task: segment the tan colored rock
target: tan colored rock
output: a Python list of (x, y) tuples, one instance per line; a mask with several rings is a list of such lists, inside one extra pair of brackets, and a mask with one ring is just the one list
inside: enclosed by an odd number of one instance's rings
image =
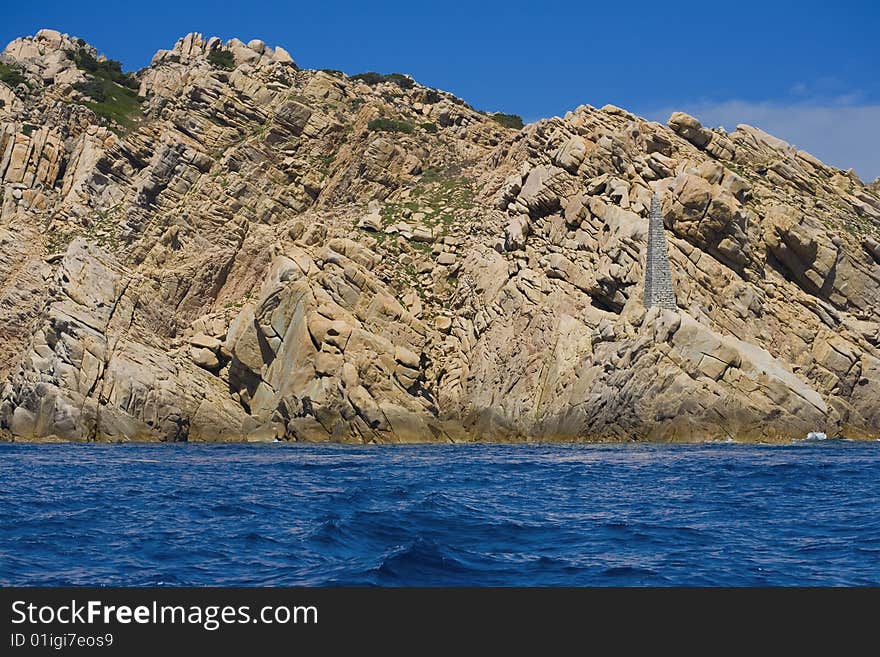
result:
[[(641, 119), (623, 108), (585, 106), (512, 132), (439, 89), (366, 84), (331, 71), (297, 70), (288, 52), (262, 43), (188, 34), (139, 73), (142, 120), (106, 125), (69, 88), (86, 78), (68, 55), (80, 46), (72, 36), (44, 31), (9, 43), (2, 58), (21, 67), (32, 89), (0, 87), (0, 254), (0, 435), (17, 440), (283, 440), (370, 443), (487, 440), (792, 440), (813, 431), (864, 439), (880, 438), (880, 277), (879, 190), (754, 127), (706, 130), (695, 118), (676, 113), (667, 127)], [(643, 307), (648, 211), (655, 193), (662, 202), (677, 311)], [(232, 52), (236, 67), (229, 72), (206, 61), (210, 52)], [(382, 117), (413, 125), (411, 133), (374, 129)]]
[(274, 50), (273, 57), (275, 61), (284, 64), (295, 66), (295, 63), (290, 54), (283, 48), (277, 45)]
[(670, 228), (693, 244), (738, 268), (745, 266), (750, 260), (750, 247), (746, 233), (749, 215), (742, 211), (740, 203), (719, 185), (711, 183), (705, 176), (717, 181), (722, 175), (718, 167), (712, 167), (703, 177), (687, 173), (680, 174), (673, 183), (668, 200), (664, 207), (666, 211), (666, 220)]
[(206, 335), (203, 333), (199, 333), (190, 338), (190, 345), (194, 347), (207, 349), (213, 352), (219, 351), (221, 345), (221, 341), (214, 337)]
[(521, 214), (512, 218), (507, 225), (505, 232), (505, 249), (509, 251), (519, 250), (523, 249), (530, 231), (530, 225), (528, 215)]
[(571, 173), (576, 174), (578, 169), (586, 154), (587, 150), (587, 146), (585, 140), (581, 137), (576, 135), (572, 137), (564, 144), (560, 148), (557, 152), (554, 157), (556, 164)]
[(700, 148), (705, 147), (712, 140), (712, 133), (703, 127), (697, 119), (683, 112), (674, 112), (670, 117), (668, 121), (668, 126), (675, 132), (694, 145)]
[(212, 370), (218, 368), (220, 363), (215, 352), (209, 349), (201, 347), (193, 347), (191, 350), (191, 358), (195, 364), (206, 369)]
[(765, 242), (772, 253), (787, 269), (794, 278), (810, 289), (817, 290), (822, 288), (836, 266), (838, 258), (838, 249), (824, 231), (820, 223), (810, 217), (803, 216), (788, 206), (779, 205), (769, 208), (765, 221)]
[(443, 316), (436, 316), (434, 323), (434, 327), (439, 331), (443, 333), (448, 333), (451, 329), (452, 325), (452, 321), (449, 317)]
[(358, 227), (378, 232), (378, 231), (382, 230), (382, 217), (377, 213), (371, 213), (360, 219), (358, 223)]
[(437, 264), (444, 266), (450, 266), (456, 263), (456, 258), (455, 254), (448, 252), (442, 252), (437, 259)]

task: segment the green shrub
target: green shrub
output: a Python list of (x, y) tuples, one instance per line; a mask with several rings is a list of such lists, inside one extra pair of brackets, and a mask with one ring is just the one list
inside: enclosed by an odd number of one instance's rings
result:
[(99, 60), (83, 47), (80, 47), (73, 56), (73, 60), (78, 68), (95, 77), (111, 81), (131, 89), (135, 89), (139, 88), (139, 84), (135, 77), (130, 73), (123, 73), (120, 61), (109, 59)]
[(439, 102), (442, 98), (439, 92), (433, 89), (428, 89), (425, 93), (424, 103), (429, 104), (435, 104)]
[(514, 114), (508, 114), (497, 112), (491, 114), (490, 118), (504, 127), (514, 129), (521, 129), (524, 125), (521, 117)]
[(23, 135), (30, 136), (37, 128), (37, 126), (30, 124), (24, 123), (21, 131)]
[(235, 67), (234, 57), (230, 51), (216, 49), (212, 51), (207, 58), (208, 62), (213, 66), (220, 69), (229, 70), (233, 70)]
[(91, 53), (81, 46), (74, 54), (74, 62), (79, 69), (92, 73), (96, 73), (98, 69), (98, 61)]
[(385, 81), (394, 83), (402, 89), (411, 89), (414, 85), (414, 81), (409, 77), (399, 73), (392, 73), (385, 76)]
[(413, 127), (410, 123), (384, 118), (378, 118), (369, 122), (368, 126), (368, 130), (373, 131), (379, 131), (405, 133), (412, 133)]
[(435, 122), (425, 122), (420, 124), (420, 127), (424, 129), (427, 133), (435, 133), (439, 130)]
[(140, 82), (130, 73), (125, 73), (123, 77), (122, 81), (118, 83), (128, 88), (136, 91), (140, 89)]
[(30, 86), (19, 67), (13, 64), (7, 64), (0, 62), (0, 80), (11, 87), (14, 87), (20, 84), (24, 84), (29, 87)]
[(106, 94), (103, 83), (95, 78), (92, 78), (85, 81), (75, 83), (73, 86), (76, 90), (88, 96), (93, 100), (97, 102), (102, 102), (106, 100)]
[(384, 76), (375, 72), (366, 72), (351, 76), (351, 79), (363, 82), (371, 86), (376, 85), (384, 81)]
[(361, 81), (371, 86), (377, 85), (381, 83), (388, 82), (395, 84), (402, 89), (409, 89), (413, 87), (414, 81), (409, 77), (399, 73), (383, 74), (375, 72), (366, 72), (351, 76), (351, 79)]

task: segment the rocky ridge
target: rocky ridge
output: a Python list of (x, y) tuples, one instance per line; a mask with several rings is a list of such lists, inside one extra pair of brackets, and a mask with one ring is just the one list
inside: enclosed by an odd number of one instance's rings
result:
[[(516, 131), (454, 97), (403, 76), (300, 70), (283, 48), (189, 34), (131, 78), (77, 38), (43, 29), (36, 36), (17, 39), (4, 49), (0, 104), (0, 431), (15, 440), (284, 440), (376, 442), (499, 440), (787, 440), (814, 431), (862, 439), (880, 438), (880, 199), (877, 188), (751, 126), (711, 130), (679, 112), (664, 126), (618, 108), (586, 106)], [(655, 193), (662, 201), (677, 310), (643, 307), (648, 212)]]

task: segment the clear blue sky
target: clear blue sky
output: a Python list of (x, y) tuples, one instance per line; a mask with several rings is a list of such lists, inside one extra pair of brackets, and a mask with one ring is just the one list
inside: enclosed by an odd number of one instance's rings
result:
[(145, 66), (158, 48), (170, 48), (177, 38), (190, 31), (247, 41), (255, 37), (286, 48), (302, 68), (337, 68), (351, 74), (368, 70), (408, 73), (424, 84), (452, 91), (480, 109), (514, 112), (529, 120), (560, 114), (578, 105), (614, 103), (651, 118), (664, 119), (673, 108), (691, 111), (707, 124), (733, 128), (737, 122), (754, 123), (841, 167), (854, 167), (864, 180), (880, 176), (880, 9), (872, 2), (761, 2), (621, 1), (553, 3), (508, 1), (382, 2), (219, 2), (155, 0), (131, 3), (43, 0), (38, 3), (9, 2), (2, 12), (0, 42), (48, 27), (82, 37), (130, 70)]

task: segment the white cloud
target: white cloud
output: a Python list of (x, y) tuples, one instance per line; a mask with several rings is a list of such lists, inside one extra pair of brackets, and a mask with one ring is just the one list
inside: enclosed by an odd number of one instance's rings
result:
[(843, 169), (852, 168), (864, 181), (869, 182), (880, 176), (880, 104), (851, 104), (857, 100), (857, 95), (848, 95), (824, 102), (783, 104), (785, 103), (732, 101), (686, 103), (679, 107), (648, 112), (647, 117), (664, 123), (673, 111), (684, 111), (694, 116), (708, 127), (723, 126), (731, 132), (737, 124), (746, 122), (811, 153), (828, 164)]

